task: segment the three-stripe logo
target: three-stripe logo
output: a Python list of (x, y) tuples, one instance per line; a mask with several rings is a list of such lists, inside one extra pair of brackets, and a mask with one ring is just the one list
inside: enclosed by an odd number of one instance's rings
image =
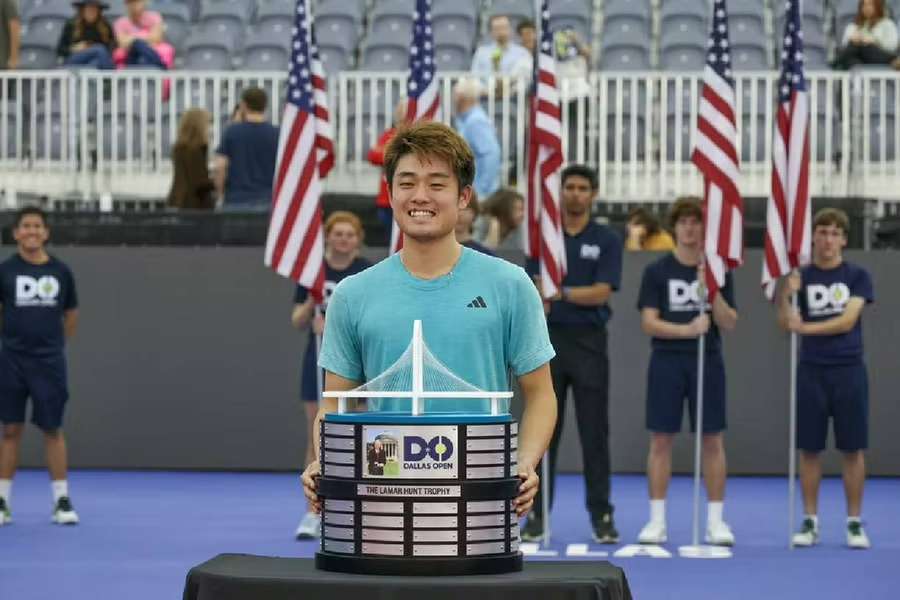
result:
[(487, 305), (484, 300), (481, 296), (477, 296), (474, 300), (467, 305), (467, 307), (472, 308), (487, 308)]

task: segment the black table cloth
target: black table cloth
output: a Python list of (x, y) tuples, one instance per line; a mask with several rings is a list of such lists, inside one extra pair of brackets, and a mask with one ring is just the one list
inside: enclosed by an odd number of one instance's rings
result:
[(313, 559), (280, 558), (235, 554), (222, 554), (194, 568), (188, 573), (183, 600), (342, 600), (346, 599), (375, 600), (499, 600), (507, 598), (518, 600), (631, 600), (631, 594), (623, 570), (604, 561), (527, 561), (522, 572), (496, 575), (441, 577), (411, 577), (354, 575), (316, 570)]

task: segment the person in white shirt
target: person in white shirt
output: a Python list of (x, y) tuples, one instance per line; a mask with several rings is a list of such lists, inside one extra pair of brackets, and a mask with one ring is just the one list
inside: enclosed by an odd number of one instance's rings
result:
[(844, 33), (842, 44), (832, 65), (836, 69), (847, 70), (858, 64), (892, 64), (897, 57), (898, 35), (897, 27), (885, 8), (883, 0), (860, 0), (857, 14), (853, 22), (848, 24)]
[(504, 15), (494, 15), (490, 17), (489, 24), (490, 35), (493, 41), (488, 44), (480, 46), (475, 52), (471, 67), (471, 72), (480, 79), (483, 89), (488, 89), (490, 76), (496, 77), (513, 76), (517, 75), (517, 66), (524, 60), (531, 61), (531, 56), (525, 48), (512, 40), (512, 28), (508, 17)]

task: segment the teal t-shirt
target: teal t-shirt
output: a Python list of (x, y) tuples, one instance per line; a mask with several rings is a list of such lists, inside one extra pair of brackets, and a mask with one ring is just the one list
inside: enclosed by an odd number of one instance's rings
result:
[[(550, 342), (541, 300), (533, 283), (523, 269), (503, 260), (463, 247), (460, 259), (449, 274), (432, 280), (417, 279), (407, 271), (397, 254), (339, 283), (331, 297), (319, 362), (320, 367), (342, 377), (362, 383), (372, 380), (394, 365), (411, 343), (414, 320), (421, 320), (425, 345), (433, 355), (455, 375), (477, 388), (487, 391), (509, 391), (509, 370), (517, 376), (529, 373), (548, 362), (555, 354)], [(426, 399), (424, 406), (425, 413), (485, 413), (489, 411), (489, 400), (443, 399)], [(410, 399), (390, 399), (369, 400), (370, 410), (409, 412)]]

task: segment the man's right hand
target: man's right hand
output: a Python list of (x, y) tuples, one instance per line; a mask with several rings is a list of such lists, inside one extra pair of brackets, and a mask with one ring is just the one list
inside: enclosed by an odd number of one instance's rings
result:
[(322, 509), (321, 501), (317, 493), (318, 483), (318, 479), (321, 473), (320, 465), (318, 461), (312, 461), (306, 468), (302, 475), (302, 481), (304, 492), (309, 504), (311, 510), (315, 513), (320, 514)]
[(690, 337), (698, 337), (707, 333), (710, 326), (710, 317), (705, 313), (696, 317), (687, 325)]

